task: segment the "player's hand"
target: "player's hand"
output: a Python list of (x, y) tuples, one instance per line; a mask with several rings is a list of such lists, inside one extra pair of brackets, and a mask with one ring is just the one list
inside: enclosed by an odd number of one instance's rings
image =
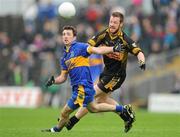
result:
[(51, 77), (47, 82), (45, 86), (48, 88), (50, 86), (55, 83), (55, 81), (54, 76), (51, 76)]
[(141, 70), (145, 70), (146, 69), (146, 65), (144, 61), (140, 60), (139, 62), (139, 66)]

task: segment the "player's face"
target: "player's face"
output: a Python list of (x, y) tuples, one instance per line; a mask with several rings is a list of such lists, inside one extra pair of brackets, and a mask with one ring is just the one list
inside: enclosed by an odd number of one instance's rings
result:
[(73, 31), (71, 30), (64, 30), (62, 34), (63, 43), (66, 45), (70, 45), (75, 39), (74, 34), (73, 36)]
[(114, 33), (113, 34), (117, 32), (122, 25), (121, 21), (120, 23), (120, 18), (119, 17), (115, 17), (111, 16), (109, 22), (109, 29), (110, 33)]

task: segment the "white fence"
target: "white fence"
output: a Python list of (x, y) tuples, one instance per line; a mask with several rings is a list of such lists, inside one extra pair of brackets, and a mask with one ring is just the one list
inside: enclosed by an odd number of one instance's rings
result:
[(148, 110), (151, 112), (179, 112), (180, 114), (180, 95), (178, 94), (158, 94), (154, 93), (150, 95), (148, 101)]
[(17, 107), (34, 108), (40, 106), (42, 101), (41, 102), (42, 97), (42, 93), (40, 88), (36, 87), (4, 87), (0, 87), (0, 107)]

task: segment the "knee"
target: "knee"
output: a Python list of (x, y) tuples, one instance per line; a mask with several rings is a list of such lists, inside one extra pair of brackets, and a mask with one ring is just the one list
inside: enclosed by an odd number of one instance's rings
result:
[(97, 113), (98, 111), (98, 106), (91, 106), (89, 107), (88, 108), (89, 112), (93, 113)]
[(97, 103), (102, 103), (106, 102), (106, 97), (97, 97), (95, 98)]
[(63, 112), (61, 114), (61, 119), (67, 119), (69, 116), (67, 113)]
[(103, 100), (101, 99), (103, 98), (97, 97), (95, 99), (97, 103), (102, 103)]

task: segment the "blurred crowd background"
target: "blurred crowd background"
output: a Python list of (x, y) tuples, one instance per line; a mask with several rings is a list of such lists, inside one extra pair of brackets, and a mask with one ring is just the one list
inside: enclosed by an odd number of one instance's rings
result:
[[(127, 78), (120, 90), (114, 92), (114, 97), (124, 103), (132, 102), (140, 106), (146, 106), (148, 95), (153, 92), (162, 93), (180, 93), (180, 0), (66, 0), (72, 2), (76, 8), (76, 16), (68, 20), (60, 17), (58, 13), (58, 7), (64, 0), (0, 0), (0, 82), (0, 86), (25, 86), (32, 87), (37, 86), (41, 88), (44, 94), (44, 105), (50, 106), (54, 104), (57, 105), (62, 105), (70, 94), (69, 81), (61, 86), (53, 86), (48, 89), (44, 88), (44, 84), (51, 75), (57, 76), (60, 72), (59, 59), (62, 55), (63, 43), (62, 45), (61, 34), (62, 26), (67, 25), (74, 25), (77, 27), (78, 35), (77, 37), (78, 41), (85, 42), (99, 31), (107, 27), (110, 13), (113, 11), (121, 11), (125, 16), (125, 20), (124, 31), (135, 41), (140, 45), (145, 54), (147, 62), (147, 70), (144, 72), (138, 69), (137, 59), (130, 55), (127, 68)], [(100, 72), (102, 69), (102, 65), (101, 56), (97, 56), (93, 55), (91, 65), (97, 68), (95, 72)]]

